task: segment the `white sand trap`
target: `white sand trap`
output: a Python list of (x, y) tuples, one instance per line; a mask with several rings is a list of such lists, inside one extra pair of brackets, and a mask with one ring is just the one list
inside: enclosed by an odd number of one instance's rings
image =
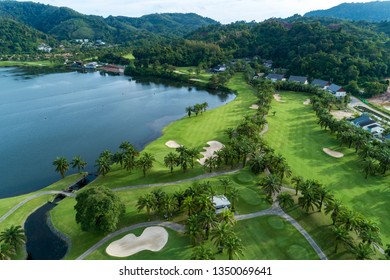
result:
[(327, 154), (335, 158), (341, 158), (345, 155), (344, 154), (336, 151), (331, 150), (327, 148), (323, 148), (323, 151)]
[(171, 148), (175, 148), (175, 149), (180, 147), (182, 146), (175, 141), (171, 140), (169, 141), (168, 141), (164, 144), (168, 147)]
[(280, 95), (279, 94), (275, 94), (273, 95), (274, 99), (278, 102), (282, 102), (280, 103), (284, 102), (286, 102), (282, 100)]
[(341, 120), (345, 118), (349, 118), (353, 116), (355, 114), (351, 112), (347, 112), (340, 110), (335, 110), (330, 112), (332, 116), (336, 118), (337, 120)]
[(200, 159), (196, 160), (203, 166), (206, 159), (211, 157), (214, 156), (214, 152), (217, 151), (218, 151), (224, 147), (225, 146), (221, 143), (217, 141), (210, 141), (206, 143), (210, 146), (208, 147), (203, 147), (203, 149), (207, 151), (203, 152), (200, 152), (204, 157)]
[(304, 101), (303, 104), (305, 105), (309, 105), (310, 103), (310, 99), (308, 99)]
[(256, 104), (253, 104), (248, 108), (256, 110), (260, 107)]
[(145, 229), (141, 235), (137, 237), (133, 234), (129, 234), (125, 236), (119, 240), (112, 242), (106, 249), (106, 253), (111, 256), (118, 257), (126, 257), (137, 253), (144, 250), (155, 251), (153, 252), (159, 251), (165, 246), (168, 240), (168, 232), (164, 228), (156, 226), (152, 226)]

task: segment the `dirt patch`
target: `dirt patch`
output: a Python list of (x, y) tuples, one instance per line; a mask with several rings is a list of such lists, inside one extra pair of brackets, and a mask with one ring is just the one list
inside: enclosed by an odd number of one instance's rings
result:
[(202, 165), (204, 165), (206, 159), (211, 157), (214, 156), (214, 152), (219, 150), (223, 148), (224, 146), (223, 144), (217, 141), (210, 141), (206, 143), (210, 146), (208, 147), (203, 147), (203, 149), (207, 151), (203, 152), (200, 152), (204, 157), (200, 159), (196, 160)]
[(335, 158), (340, 158), (344, 157), (344, 154), (336, 151), (331, 150), (327, 148), (323, 148), (323, 151), (327, 154)]
[(256, 110), (260, 107), (256, 104), (253, 104), (248, 108)]
[(335, 110), (330, 112), (332, 116), (336, 118), (337, 120), (341, 120), (345, 118), (351, 118), (354, 114), (354, 113), (346, 111), (340, 110)]
[(308, 99), (304, 101), (303, 104), (305, 105), (309, 105), (310, 103), (310, 99)]
[(154, 227), (149, 227), (144, 230), (142, 234), (138, 237), (133, 234), (129, 234), (118, 240), (111, 243), (106, 249), (106, 253), (111, 256), (118, 257), (125, 257), (130, 256), (144, 250), (155, 251), (153, 252), (159, 251), (165, 246), (168, 240), (168, 233), (165, 229), (161, 227), (156, 226)]
[(171, 140), (169, 141), (168, 141), (164, 144), (168, 147), (174, 149), (181, 147), (182, 146), (175, 141)]

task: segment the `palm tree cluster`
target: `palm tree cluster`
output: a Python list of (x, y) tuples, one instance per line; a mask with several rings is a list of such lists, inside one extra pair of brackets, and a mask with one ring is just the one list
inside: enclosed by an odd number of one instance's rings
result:
[(65, 177), (65, 173), (69, 170), (70, 164), (72, 167), (73, 168), (77, 168), (78, 172), (80, 173), (82, 169), (84, 169), (86, 167), (87, 163), (79, 156), (74, 156), (71, 162), (69, 164), (69, 161), (64, 157), (57, 157), (53, 162), (54, 167), (55, 165), (55, 171), (61, 174), (62, 179), (63, 178)]
[(344, 206), (341, 201), (334, 198), (334, 194), (316, 180), (306, 180), (301, 177), (293, 177), (292, 181), (296, 190), (296, 195), (300, 195), (298, 199), (298, 203), (306, 212), (325, 209), (325, 214), (330, 214), (332, 221), (332, 230), (334, 235), (335, 253), (337, 252), (339, 244), (343, 244), (349, 251), (355, 255), (357, 259), (368, 259), (374, 252), (378, 245), (381, 245), (380, 234), (379, 228), (377, 224), (366, 218), (363, 215)]
[(154, 156), (151, 153), (145, 152), (141, 154), (137, 151), (133, 145), (127, 141), (123, 141), (119, 146), (119, 150), (114, 155), (110, 150), (105, 150), (101, 153), (96, 161), (95, 165), (98, 169), (98, 174), (105, 176), (111, 169), (111, 165), (115, 163), (120, 165), (124, 169), (130, 172), (136, 168), (142, 169), (144, 177), (146, 176), (146, 172), (152, 168), (155, 160)]
[(332, 95), (327, 93), (311, 97), (311, 102), (318, 118), (318, 124), (325, 129), (329, 128), (331, 133), (335, 134), (341, 145), (347, 146), (351, 149), (353, 146), (361, 159), (361, 165), (366, 179), (369, 175), (384, 174), (390, 169), (390, 141), (381, 142), (372, 138), (370, 133), (362, 128), (358, 128), (348, 121), (344, 120), (339, 121), (334, 118), (329, 112), (333, 105), (337, 103), (337, 99)]
[(24, 243), (25, 243), (26, 239), (24, 232), (24, 231), (20, 225), (17, 226), (13, 225), (11, 226), (0, 233), (0, 260), (10, 260), (14, 254), (15, 256), (17, 251)]
[(164, 162), (165, 166), (169, 168), (172, 174), (174, 167), (180, 166), (184, 173), (189, 167), (193, 168), (194, 166), (194, 160), (198, 158), (199, 158), (200, 149), (198, 148), (188, 148), (183, 145), (177, 148), (176, 149), (176, 154), (172, 152), (168, 153), (164, 158)]
[(198, 103), (192, 106), (189, 106), (185, 108), (186, 114), (187, 112), (188, 117), (192, 117), (191, 116), (193, 112), (197, 117), (199, 113), (207, 112), (206, 111), (208, 107), (208, 103), (206, 102), (199, 104)]

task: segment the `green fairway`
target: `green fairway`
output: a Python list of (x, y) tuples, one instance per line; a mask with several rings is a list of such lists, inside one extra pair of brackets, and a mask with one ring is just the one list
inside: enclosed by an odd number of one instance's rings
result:
[(242, 239), (244, 247), (244, 254), (240, 259), (255, 260), (265, 259), (270, 260), (306, 260), (319, 259), (318, 256), (310, 245), (302, 235), (289, 223), (283, 219), (277, 216), (265, 216), (238, 222), (235, 230), (240, 238)]
[(35, 66), (33, 67), (40, 66), (53, 66), (57, 65), (53, 63), (48, 60), (45, 60), (41, 61), (0, 61), (0, 67), (11, 67), (30, 66)]
[[(311, 106), (303, 105), (303, 102), (310, 96), (306, 94), (293, 92), (280, 92), (283, 103), (273, 101), (271, 110), (276, 112), (276, 116), (268, 116), (269, 130), (265, 135), (267, 142), (279, 153), (285, 157), (293, 172), (293, 176), (300, 175), (307, 179), (316, 179), (335, 192), (336, 197), (352, 208), (375, 221), (380, 225), (383, 240), (385, 244), (390, 242), (390, 220), (385, 218), (390, 212), (390, 175), (370, 177), (364, 180), (364, 175), (359, 164), (359, 159), (354, 150), (340, 146), (336, 138), (327, 131), (321, 130)], [(344, 157), (339, 159), (331, 157), (323, 152), (324, 147), (344, 153)], [(323, 243), (328, 241), (324, 238)]]
[(201, 148), (207, 145), (207, 141), (216, 140), (223, 143), (227, 141), (227, 138), (223, 131), (227, 128), (233, 128), (242, 120), (244, 115), (253, 114), (253, 111), (249, 110), (248, 107), (256, 101), (255, 97), (250, 86), (245, 84), (243, 75), (239, 74), (232, 78), (228, 85), (231, 89), (239, 92), (235, 100), (225, 105), (190, 118), (185, 117), (169, 125), (163, 129), (163, 135), (156, 140), (150, 143), (145, 147), (144, 151), (152, 154), (156, 159), (154, 166), (150, 172), (144, 177), (141, 170), (134, 170), (130, 175), (130, 172), (122, 169), (117, 165), (113, 165), (112, 170), (104, 177), (100, 176), (90, 185), (104, 185), (111, 188), (121, 187), (131, 185), (170, 182), (186, 178), (190, 178), (205, 173), (204, 167), (197, 163), (194, 169), (190, 169), (185, 173), (176, 167), (172, 175), (168, 168), (164, 166), (164, 156), (173, 151), (164, 144), (168, 141), (173, 140), (187, 147), (197, 147)]
[(122, 56), (125, 58), (130, 60), (134, 60), (135, 58), (132, 53), (128, 53), (128, 54)]

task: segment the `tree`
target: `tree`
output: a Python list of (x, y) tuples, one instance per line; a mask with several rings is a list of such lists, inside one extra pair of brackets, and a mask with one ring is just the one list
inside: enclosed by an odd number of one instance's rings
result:
[(233, 257), (236, 256), (239, 258), (240, 255), (243, 255), (243, 251), (244, 247), (243, 247), (241, 239), (237, 237), (238, 236), (234, 233), (229, 235), (228, 235), (225, 241), (224, 246), (227, 252), (229, 260), (233, 260)]
[(317, 211), (321, 212), (323, 203), (327, 204), (331, 203), (334, 199), (334, 196), (332, 192), (328, 189), (322, 186), (321, 186), (317, 188), (316, 189), (319, 200), (319, 207), (318, 205), (319, 210)]
[(219, 252), (223, 252), (226, 240), (230, 235), (234, 234), (233, 230), (232, 225), (225, 222), (222, 222), (217, 224), (215, 228), (212, 229), (210, 235), (214, 245), (216, 246)]
[(84, 162), (80, 156), (76, 156), (74, 157), (73, 158), (71, 163), (72, 167), (73, 168), (77, 168), (77, 169), (80, 174), (81, 169), (84, 169), (87, 164), (85, 161)]
[(101, 155), (96, 161), (95, 167), (96, 165), (98, 168), (98, 174), (104, 176), (111, 170), (110, 163), (111, 163), (108, 157), (104, 156)]
[(387, 259), (390, 259), (390, 244), (387, 244), (387, 247), (385, 251), (384, 250)]
[(123, 166), (127, 171), (131, 171), (136, 165), (136, 161), (134, 157), (131, 153), (126, 152), (123, 156)]
[(214, 254), (211, 249), (211, 248), (205, 246), (207, 245), (202, 244), (203, 245), (199, 245), (193, 248), (191, 258), (193, 260), (215, 260)]
[(288, 208), (293, 206), (294, 205), (294, 201), (290, 194), (286, 192), (281, 192), (283, 193), (279, 193), (277, 197), (277, 201), (278, 201), (280, 206), (283, 208)]
[(237, 222), (236, 221), (235, 217), (234, 212), (229, 209), (223, 209), (221, 213), (218, 216), (220, 222), (224, 222), (228, 224), (233, 225)]
[(116, 229), (120, 218), (125, 212), (125, 207), (120, 198), (111, 190), (106, 187), (98, 186), (99, 187), (87, 188), (79, 193), (76, 198), (76, 204), (74, 207), (76, 211), (76, 222), (81, 225), (81, 229), (85, 231), (90, 231), (111, 232)]
[(199, 217), (200, 218), (199, 220), (200, 224), (203, 229), (205, 233), (205, 239), (208, 240), (210, 231), (212, 229), (216, 226), (217, 222), (217, 218), (214, 209), (207, 209), (209, 210), (202, 211)]
[(200, 220), (199, 216), (196, 214), (189, 216), (187, 220), (186, 232), (189, 236), (192, 243), (196, 245), (197, 244), (199, 244), (202, 239), (202, 232), (203, 230), (199, 222)]
[(250, 159), (248, 163), (251, 171), (256, 175), (264, 171), (264, 170), (266, 166), (265, 164), (266, 164), (265, 158), (263, 154), (256, 153), (252, 153), (250, 157)]
[(12, 246), (6, 243), (2, 243), (1, 245), (0, 243), (0, 260), (10, 260), (12, 255), (16, 254), (15, 253), (15, 251), (12, 247)]
[(69, 164), (68, 160), (64, 157), (57, 157), (53, 162), (54, 167), (55, 165), (55, 171), (60, 173), (63, 179), (65, 177), (65, 173), (67, 172), (69, 168)]
[(14, 226), (16, 225), (11, 226), (0, 233), (0, 242), (3, 242), (11, 246), (11, 247), (15, 252), (18, 248), (18, 247), (24, 244), (26, 240), (25, 234), (23, 229), (20, 225)]
[(144, 178), (146, 175), (146, 171), (150, 170), (153, 166), (153, 162), (155, 159), (153, 155), (147, 152), (145, 152), (145, 153), (141, 155), (137, 162), (137, 164), (143, 171)]
[(151, 194), (146, 194), (140, 197), (139, 198), (137, 202), (137, 209), (139, 212), (146, 208), (146, 209), (148, 216), (148, 221), (150, 221), (150, 217), (151, 217), (150, 213), (155, 204), (155, 197)]
[(226, 197), (228, 188), (229, 187), (231, 183), (231, 179), (227, 177), (223, 177), (225, 178), (220, 178), (219, 181), (223, 187), (224, 189), (224, 194)]
[(372, 255), (374, 254), (373, 250), (371, 249), (370, 244), (360, 242), (362, 243), (356, 244), (358, 245), (352, 244), (350, 247), (350, 252), (355, 255), (356, 259), (359, 260), (370, 260)]
[(234, 214), (235, 210), (235, 204), (238, 199), (239, 195), (239, 189), (233, 186), (234, 187), (231, 187), (227, 194), (227, 196), (231, 203), (231, 210)]
[(347, 231), (344, 227), (336, 226), (332, 228), (332, 231), (335, 237), (335, 249), (334, 253), (337, 253), (339, 243), (341, 242), (347, 245), (351, 246), (352, 244), (352, 239), (350, 235), (349, 234), (348, 229)]
[(362, 162), (361, 162), (363, 170), (363, 171), (365, 174), (365, 179), (367, 179), (368, 175), (374, 175), (377, 169), (377, 163), (375, 159), (370, 157), (365, 157), (367, 158), (364, 158)]
[(204, 162), (204, 166), (209, 169), (209, 172), (212, 172), (213, 169), (216, 168), (217, 164), (217, 160), (215, 156), (213, 156), (206, 158), (206, 160)]
[(300, 190), (301, 186), (304, 181), (304, 178), (301, 176), (293, 176), (291, 180), (294, 185), (296, 191), (295, 195), (298, 195), (298, 191)]
[(189, 106), (185, 108), (186, 114), (187, 112), (188, 117), (191, 117), (193, 111), (193, 107), (191, 106)]
[(178, 156), (172, 152), (169, 152), (164, 158), (164, 162), (165, 166), (169, 168), (172, 174), (173, 171), (173, 168), (178, 165)]
[(332, 225), (335, 225), (341, 212), (345, 210), (345, 209), (341, 201), (336, 199), (336, 200), (329, 202), (331, 203), (326, 203), (325, 210), (325, 214), (327, 214), (331, 213), (331, 218), (333, 222)]
[(277, 193), (281, 190), (281, 181), (279, 177), (272, 174), (270, 174), (263, 178), (259, 183), (263, 190), (267, 196), (271, 197)]

